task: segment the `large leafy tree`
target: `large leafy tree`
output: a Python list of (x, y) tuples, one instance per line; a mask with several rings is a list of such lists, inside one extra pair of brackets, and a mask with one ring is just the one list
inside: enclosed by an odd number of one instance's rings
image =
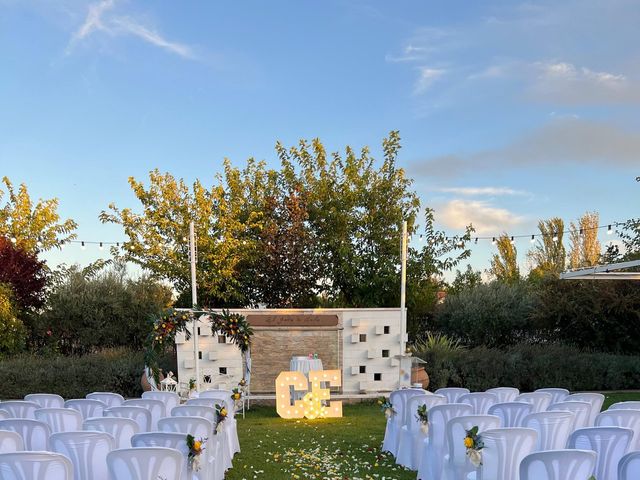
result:
[(490, 272), (496, 280), (507, 283), (513, 283), (520, 280), (520, 272), (517, 260), (517, 249), (507, 234), (504, 234), (497, 239), (496, 244), (498, 252), (492, 256)]
[(0, 188), (0, 236), (15, 240), (16, 245), (27, 252), (46, 251), (52, 248), (59, 247), (65, 242), (77, 238), (73, 232), (78, 226), (73, 220), (69, 219), (62, 221), (57, 211), (58, 207), (58, 199), (52, 199), (33, 201), (25, 184), (21, 184), (16, 190), (9, 178), (3, 176), (2, 181), (6, 190), (6, 203), (1, 203), (5, 195), (4, 189)]
[(13, 244), (8, 238), (0, 236), (0, 283), (11, 287), (16, 304), (22, 311), (37, 309), (43, 305), (45, 297), (45, 289), (47, 281), (47, 270), (45, 262), (39, 260), (35, 254)]
[(529, 275), (533, 278), (539, 278), (549, 274), (555, 277), (559, 277), (560, 273), (564, 270), (566, 263), (566, 251), (563, 243), (564, 223), (561, 218), (556, 217), (546, 220), (539, 220), (538, 227), (541, 235), (532, 249), (528, 254), (529, 259), (533, 264), (533, 268)]
[(597, 212), (587, 212), (580, 217), (577, 223), (571, 222), (570, 227), (570, 232), (571, 248), (569, 254), (569, 265), (572, 269), (597, 265), (600, 259), (601, 251), (601, 245), (598, 239), (599, 216)]

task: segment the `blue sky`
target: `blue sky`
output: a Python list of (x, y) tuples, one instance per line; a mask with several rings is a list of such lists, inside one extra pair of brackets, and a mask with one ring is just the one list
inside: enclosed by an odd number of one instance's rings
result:
[[(454, 234), (471, 221), (483, 236), (533, 233), (538, 219), (557, 215), (569, 222), (587, 210), (600, 212), (602, 224), (639, 216), (640, 116), (640, 5), (637, 1), (587, 0), (561, 2), (454, 1), (196, 2), (154, 1), (0, 0), (0, 174), (27, 184), (34, 197), (59, 197), (61, 214), (79, 221), (79, 240), (116, 241), (124, 237), (118, 227), (99, 224), (98, 213), (110, 203), (137, 208), (126, 177), (142, 178), (155, 166), (178, 177), (211, 181), (226, 156), (239, 165), (251, 156), (273, 162), (275, 141), (290, 145), (302, 138), (320, 137), (330, 150), (369, 145), (379, 158), (381, 138), (392, 129), (399, 129), (403, 140), (400, 163), (414, 179), (423, 204), (435, 207), (439, 226)], [(52, 263), (86, 263), (107, 253), (73, 246), (47, 255)], [(489, 241), (475, 246), (471, 264), (484, 270), (493, 249)], [(517, 242), (522, 265), (529, 241)]]

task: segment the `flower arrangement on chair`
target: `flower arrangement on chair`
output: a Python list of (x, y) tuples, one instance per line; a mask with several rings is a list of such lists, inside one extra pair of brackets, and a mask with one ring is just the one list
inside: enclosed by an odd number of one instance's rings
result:
[(482, 438), (478, 433), (478, 426), (474, 426), (469, 430), (466, 431), (466, 435), (464, 439), (464, 444), (466, 448), (466, 454), (471, 462), (476, 468), (482, 465), (482, 455), (481, 451), (484, 447), (484, 442), (483, 444)]
[(228, 415), (227, 409), (223, 405), (217, 404), (215, 405), (216, 413), (216, 424), (214, 430), (214, 435), (222, 431), (223, 424), (226, 419)]
[(188, 454), (188, 463), (191, 470), (196, 472), (200, 470), (200, 456), (204, 449), (204, 445), (208, 439), (202, 439), (196, 440), (192, 435), (188, 434), (186, 438), (186, 443), (189, 451)]
[(391, 403), (387, 398), (383, 396), (378, 399), (378, 404), (388, 420), (390, 418), (396, 413)]
[(429, 426), (428, 419), (428, 412), (427, 407), (424, 403), (423, 405), (418, 406), (417, 410), (416, 415), (417, 420), (419, 421), (421, 430), (424, 435), (427, 435)]
[(242, 399), (243, 393), (240, 388), (241, 387), (237, 387), (233, 389), (232, 390), (232, 399), (234, 400), (235, 406), (236, 411), (238, 411), (241, 407), (242, 409)]

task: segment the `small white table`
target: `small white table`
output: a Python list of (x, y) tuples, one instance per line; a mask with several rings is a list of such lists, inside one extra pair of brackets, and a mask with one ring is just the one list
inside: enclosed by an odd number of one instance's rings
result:
[(301, 371), (308, 379), (309, 371), (318, 371), (323, 370), (323, 365), (320, 359), (311, 358), (303, 356), (293, 356), (290, 361), (290, 371)]

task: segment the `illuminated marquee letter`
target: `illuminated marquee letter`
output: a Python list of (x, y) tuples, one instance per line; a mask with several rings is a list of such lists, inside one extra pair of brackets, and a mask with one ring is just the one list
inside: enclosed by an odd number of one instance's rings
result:
[[(337, 370), (309, 371), (309, 381), (302, 372), (294, 371), (281, 372), (276, 380), (276, 403), (277, 413), (283, 418), (301, 418), (305, 417), (312, 419), (326, 417), (342, 417), (342, 402), (338, 401), (330, 403), (330, 389), (321, 387), (323, 383), (336, 387), (341, 385), (341, 371)], [(295, 400), (292, 406), (290, 386), (294, 391), (307, 391), (302, 400)], [(311, 392), (307, 389), (311, 383)]]

